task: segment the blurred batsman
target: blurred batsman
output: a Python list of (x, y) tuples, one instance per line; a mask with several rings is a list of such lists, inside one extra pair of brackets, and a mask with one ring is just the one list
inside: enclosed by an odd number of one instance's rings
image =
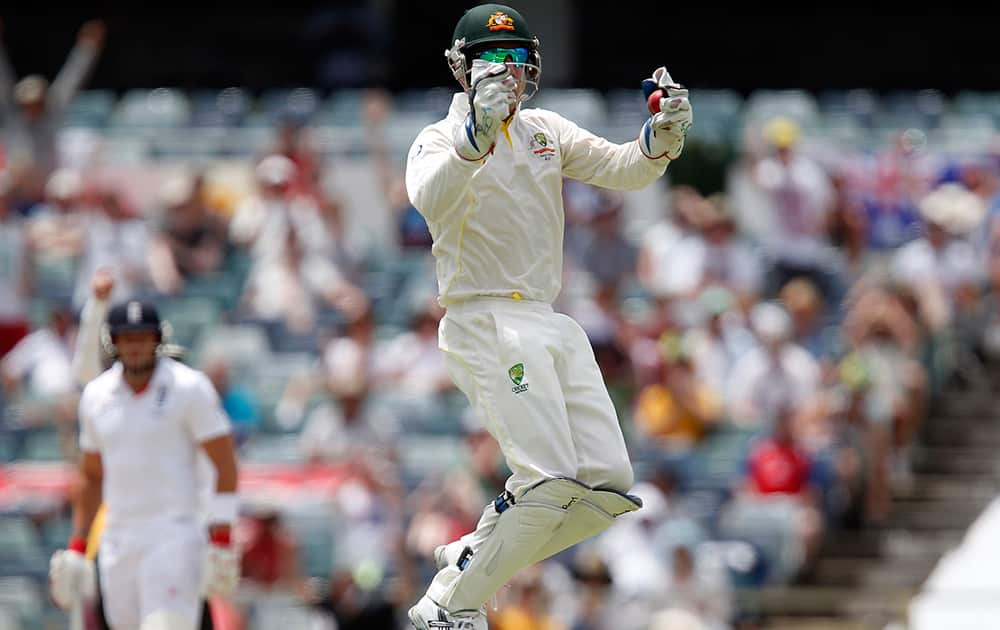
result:
[[(113, 630), (193, 630), (199, 626), (203, 596), (227, 596), (235, 587), (239, 577), (239, 559), (231, 544), (231, 529), (238, 515), (236, 462), (229, 424), (213, 386), (205, 375), (162, 354), (163, 329), (154, 305), (132, 300), (111, 308), (102, 336), (116, 362), (85, 387), (80, 402), (80, 486), (74, 500), (73, 534), (66, 549), (55, 552), (50, 563), (50, 584), (54, 601), (65, 609), (78, 609), (80, 603), (96, 596), (94, 566), (84, 553), (88, 534), (102, 500), (105, 505), (104, 526), (97, 563), (105, 614)], [(197, 453), (204, 452), (215, 471), (216, 483), (206, 519), (200, 512)]]
[(408, 613), (416, 629), (482, 630), (488, 627), (483, 604), (519, 570), (605, 530), (618, 515), (640, 508), (638, 499), (625, 494), (633, 485), (633, 472), (617, 417), (585, 331), (569, 317), (554, 312), (551, 305), (561, 289), (564, 218), (561, 180), (565, 177), (616, 190), (639, 189), (655, 181), (680, 154), (693, 116), (686, 90), (673, 82), (665, 68), (659, 68), (643, 84), (650, 115), (635, 141), (618, 145), (590, 133), (552, 111), (521, 108), (537, 89), (542, 69), (538, 42), (520, 13), (504, 5), (488, 4), (469, 9), (457, 23), (447, 61), (463, 92), (454, 96), (447, 118), (423, 129), (408, 153), (406, 183), (409, 199), (425, 218), (433, 238), (440, 302), (447, 309), (438, 331), (450, 374), (498, 442), (512, 472), (504, 492), (486, 507), (475, 531), (435, 551), (439, 570), (426, 593)]

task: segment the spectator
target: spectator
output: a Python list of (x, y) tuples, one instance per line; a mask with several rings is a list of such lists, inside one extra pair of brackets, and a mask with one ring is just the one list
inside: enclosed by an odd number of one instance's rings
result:
[(390, 602), (385, 599), (378, 590), (362, 587), (350, 571), (342, 570), (334, 573), (330, 578), (328, 591), (315, 605), (320, 611), (324, 612), (335, 630), (397, 630), (398, 626), (395, 619), (395, 612)]
[(751, 325), (760, 345), (745, 353), (733, 368), (727, 389), (728, 418), (739, 426), (756, 428), (775, 414), (777, 404), (788, 397), (797, 406), (811, 402), (818, 391), (820, 380), (820, 367), (807, 351), (792, 341), (792, 322), (787, 312), (779, 305), (772, 303), (760, 303), (751, 310)]
[(442, 352), (438, 349), (438, 323), (443, 314), (443, 309), (434, 301), (429, 300), (413, 319), (409, 330), (379, 345), (373, 358), (373, 368), (378, 388), (387, 390), (415, 400), (432, 397), (453, 389), (453, 385), (446, 369)]
[(550, 595), (543, 580), (542, 567), (536, 564), (522, 571), (511, 580), (509, 595), (511, 602), (498, 611), (490, 622), (490, 626), (500, 630), (565, 630), (565, 627), (554, 618), (549, 611), (549, 601)]
[(203, 175), (180, 174), (171, 178), (164, 183), (160, 191), (159, 200), (163, 213), (159, 232), (153, 240), (149, 254), (149, 263), (155, 286), (160, 293), (170, 295), (176, 294), (182, 291), (187, 280), (220, 270), (226, 256), (228, 227), (224, 218), (207, 207), (203, 193)]
[(149, 280), (148, 255), (150, 238), (146, 220), (136, 216), (124, 205), (120, 196), (112, 190), (105, 190), (99, 196), (99, 206), (84, 215), (85, 242), (78, 268), (73, 304), (80, 309), (89, 294), (93, 277), (98, 269), (108, 269), (114, 277), (114, 289), (110, 299), (115, 303), (134, 295), (145, 287)]
[(909, 469), (908, 446), (921, 422), (928, 393), (928, 379), (924, 368), (914, 357), (919, 341), (917, 324), (895, 296), (879, 289), (871, 289), (862, 294), (848, 315), (845, 330), (855, 358), (864, 374), (864, 388), (860, 398), (861, 414), (866, 424), (866, 443), (870, 464), (866, 515), (874, 523), (883, 522), (888, 515), (890, 498), (889, 487), (890, 470), (905, 482)]
[(301, 116), (291, 111), (281, 113), (277, 128), (277, 139), (275, 147), (271, 154), (283, 156), (290, 160), (295, 166), (295, 174), (290, 184), (290, 189), (293, 194), (307, 196), (315, 199), (321, 196), (320, 184), (321, 166), (321, 158), (309, 144), (306, 122)]
[(708, 630), (703, 622), (695, 614), (683, 609), (672, 608), (658, 613), (653, 618), (649, 626), (649, 630)]
[(68, 298), (73, 294), (74, 276), (78, 258), (84, 251), (87, 237), (86, 218), (81, 202), (83, 186), (79, 173), (68, 169), (59, 169), (50, 176), (45, 187), (46, 203), (36, 206), (29, 219), (28, 230), (30, 249), (34, 254), (32, 273), (36, 281), (35, 286), (36, 291), (60, 298)]
[(927, 194), (931, 178), (931, 166), (928, 162), (926, 152), (921, 151), (921, 144), (912, 133), (903, 132), (894, 139), (891, 146), (869, 160), (863, 160), (859, 163), (864, 170), (859, 188), (856, 192), (862, 222), (866, 228), (867, 246), (876, 251), (885, 252), (899, 247), (919, 236), (920, 224), (918, 201)]
[(763, 245), (771, 262), (770, 291), (772, 295), (791, 278), (805, 275), (814, 282), (828, 302), (837, 304), (843, 293), (836, 270), (837, 258), (828, 238), (828, 220), (833, 201), (831, 182), (825, 171), (811, 159), (796, 150), (801, 130), (797, 123), (787, 118), (779, 117), (769, 121), (764, 128), (764, 138), (774, 152), (757, 164), (754, 170), (754, 182), (767, 195), (769, 210), (772, 214), (771, 226), (764, 237)]
[(622, 235), (621, 218), (625, 198), (620, 192), (590, 187), (577, 182), (572, 185), (573, 189), (586, 188), (590, 190), (564, 194), (570, 199), (583, 197), (589, 201), (578, 204), (583, 207), (571, 208), (568, 212), (577, 216), (580, 223), (576, 230), (567, 231), (567, 251), (577, 265), (589, 274), (595, 283), (601, 286), (612, 285), (622, 287), (633, 277), (636, 268), (637, 252), (635, 246)]
[(738, 296), (741, 304), (752, 304), (763, 288), (763, 265), (757, 251), (737, 234), (736, 225), (731, 211), (727, 206), (727, 199), (721, 195), (712, 195), (705, 206), (700, 226), (704, 244), (704, 252), (702, 256), (700, 286), (719, 285), (728, 288)]
[(462, 418), (462, 426), (468, 466), (476, 478), (484, 496), (496, 496), (503, 489), (505, 480), (509, 474), (502, 460), (499, 445), (496, 440), (485, 428), (482, 421), (475, 419), (473, 411), (469, 408)]
[(821, 296), (814, 285), (807, 278), (795, 278), (782, 287), (778, 298), (791, 316), (793, 340), (810, 353), (815, 360), (829, 365), (837, 350), (836, 330), (830, 325)]
[(771, 578), (780, 582), (789, 580), (810, 564), (819, 548), (823, 531), (819, 489), (814, 484), (814, 462), (794, 437), (794, 421), (801, 408), (787, 398), (775, 403), (771, 434), (752, 446), (747, 461), (747, 475), (742, 489), (722, 515), (720, 527), (725, 535), (756, 542), (762, 547), (772, 567)]
[(614, 596), (613, 583), (608, 567), (599, 555), (584, 550), (576, 554), (571, 569), (576, 591), (576, 605), (570, 630), (601, 630), (612, 627), (617, 627), (620, 622), (618, 611), (619, 606)]
[(13, 348), (29, 331), (28, 308), (31, 290), (30, 267), (28, 262), (31, 258), (25, 223), (13, 210), (10, 178), (0, 171), (0, 359)]
[(300, 438), (301, 448), (308, 459), (322, 461), (343, 461), (356, 456), (385, 456), (399, 430), (398, 419), (384, 408), (377, 405), (370, 397), (371, 377), (366, 367), (367, 357), (363, 348), (353, 340), (343, 339), (336, 342), (326, 349), (325, 358), (327, 373), (325, 387), (326, 400), (311, 412), (305, 422)]
[(673, 508), (656, 485), (646, 482), (639, 482), (631, 492), (643, 499), (644, 509), (623, 517), (614, 527), (601, 534), (593, 544), (608, 568), (618, 596), (628, 602), (632, 610), (628, 616), (633, 619), (647, 615), (657, 599), (662, 596), (669, 577), (665, 559), (658, 551), (659, 529), (673, 517)]
[(857, 194), (851, 188), (849, 177), (843, 173), (833, 172), (830, 177), (834, 193), (834, 201), (829, 222), (829, 233), (831, 244), (836, 247), (843, 261), (847, 278), (852, 283), (862, 276), (874, 260), (868, 244), (868, 220), (857, 198)]
[(704, 383), (699, 381), (693, 367), (690, 351), (679, 337), (668, 335), (661, 341), (664, 357), (661, 383), (649, 385), (642, 389), (637, 399), (635, 415), (637, 424), (643, 435), (672, 447), (682, 449), (690, 448), (719, 422), (722, 412), (721, 391), (713, 391)]
[(732, 611), (732, 594), (727, 584), (710, 581), (704, 570), (698, 570), (693, 549), (683, 544), (678, 544), (671, 550), (670, 575), (669, 583), (664, 591), (666, 597), (661, 603), (665, 610), (685, 610), (698, 619), (707, 630), (726, 630)]
[(736, 235), (735, 224), (730, 212), (726, 207), (726, 200), (720, 194), (708, 199), (702, 199), (697, 203), (692, 220), (696, 230), (680, 240), (665, 262), (668, 268), (665, 272), (670, 291), (676, 294), (695, 296), (708, 286), (722, 286), (733, 292), (741, 304), (752, 305), (762, 288), (764, 266), (755, 249)]
[(686, 187), (677, 187), (671, 196), (673, 208), (672, 216), (655, 224), (644, 237), (636, 264), (639, 280), (646, 289), (656, 296), (678, 296), (692, 294), (698, 287), (702, 276), (691, 271), (692, 265), (698, 266), (703, 263), (704, 243), (700, 229), (708, 210), (708, 202), (696, 190)]
[(372, 156), (379, 183), (386, 196), (386, 202), (396, 222), (396, 238), (398, 246), (405, 251), (429, 251), (433, 241), (426, 221), (416, 208), (411, 204), (406, 191), (404, 177), (397, 167), (385, 141), (385, 121), (393, 105), (387, 93), (377, 90), (371, 90), (366, 93), (364, 105), (364, 118), (368, 131), (366, 135), (370, 143), (369, 149)]
[(229, 227), (230, 238), (236, 245), (247, 248), (256, 260), (280, 258), (288, 241), (288, 232), (293, 231), (307, 254), (331, 255), (328, 234), (316, 203), (313, 199), (295, 192), (294, 184), (298, 177), (296, 164), (284, 155), (270, 155), (259, 162), (254, 171), (258, 193), (243, 200), (237, 207)]
[(959, 184), (944, 184), (920, 201), (920, 211), (924, 224), (924, 236), (909, 243), (893, 254), (892, 271), (895, 279), (909, 287), (916, 295), (924, 318), (933, 331), (940, 331), (953, 320), (954, 316), (975, 303), (978, 295), (978, 285), (983, 278), (983, 269), (972, 245), (966, 238), (982, 221), (985, 209), (981, 201)]
[(267, 508), (245, 519), (243, 525), (245, 540), (242, 546), (241, 562), (242, 566), (242, 577), (256, 590), (270, 591), (277, 590), (296, 592), (301, 589), (298, 559), (298, 545), (296, 540), (283, 524), (281, 515), (277, 509)]
[(96, 63), (105, 39), (105, 27), (103, 21), (93, 20), (83, 24), (77, 37), (77, 41), (64, 65), (50, 86), (46, 79), (38, 75), (30, 75), (17, 82), (5, 49), (0, 39), (0, 120), (4, 121), (5, 142), (10, 162), (21, 178), (16, 183), (19, 195), (27, 206), (38, 200), (41, 187), (33, 182), (45, 182), (59, 164), (56, 139), (68, 107)]
[(409, 552), (421, 558), (433, 559), (435, 549), (473, 531), (479, 518), (486, 495), (472, 477), (464, 471), (456, 470), (444, 474), (443, 481), (437, 481), (418, 491), (412, 499), (415, 504), (414, 513), (406, 533), (405, 545)]
[(258, 258), (251, 270), (244, 289), (243, 302), (250, 317), (283, 324), (289, 332), (305, 335), (315, 329), (320, 311), (329, 308), (339, 310), (347, 319), (355, 319), (366, 307), (366, 298), (361, 290), (347, 282), (333, 264), (320, 255), (308, 250), (295, 230), (285, 232), (284, 244), (276, 257)]
[(0, 375), (8, 395), (20, 393), (33, 399), (52, 401), (78, 392), (71, 365), (75, 335), (75, 328), (72, 313), (67, 305), (57, 305), (50, 307), (48, 325), (35, 330), (20, 340), (11, 351), (0, 360)]
[(717, 395), (724, 396), (728, 379), (737, 360), (756, 343), (742, 321), (742, 314), (735, 306), (735, 296), (727, 289), (720, 287), (710, 287), (701, 293), (697, 303), (703, 322), (700, 326), (691, 328), (684, 335), (684, 347), (689, 348), (697, 379)]
[(237, 444), (242, 444), (259, 427), (260, 417), (256, 398), (251, 390), (239, 385), (233, 385), (230, 381), (229, 364), (223, 356), (209, 357), (205, 363), (204, 372), (209, 378), (218, 393), (224, 410), (232, 423)]

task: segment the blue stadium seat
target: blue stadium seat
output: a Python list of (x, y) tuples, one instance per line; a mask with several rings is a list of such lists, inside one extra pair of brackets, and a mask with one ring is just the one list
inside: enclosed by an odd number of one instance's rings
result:
[(336, 91), (323, 102), (316, 113), (316, 124), (331, 126), (354, 126), (360, 124), (363, 119), (363, 104), (364, 94), (362, 90), (345, 89)]
[(57, 429), (46, 427), (28, 430), (26, 433), (20, 454), (21, 458), (31, 461), (46, 461), (53, 462), (65, 460), (65, 455), (62, 449), (62, 440)]
[(272, 124), (288, 119), (293, 119), (303, 123), (310, 121), (316, 113), (319, 107), (319, 97), (314, 89), (303, 87), (291, 89), (281, 89), (269, 90), (262, 94), (258, 101), (260, 110)]
[(196, 366), (209, 356), (223, 356), (237, 370), (247, 366), (269, 363), (271, 354), (270, 343), (265, 332), (261, 327), (251, 324), (216, 324), (202, 335), (191, 359)]
[(173, 341), (187, 348), (193, 347), (204, 332), (219, 322), (221, 317), (222, 307), (218, 300), (208, 297), (182, 297), (164, 300), (158, 305), (161, 318), (169, 322), (173, 330)]
[(8, 614), (8, 619), (17, 619), (20, 623), (10, 628), (33, 628), (35, 620), (41, 619), (47, 601), (47, 597), (42, 588), (35, 580), (24, 576), (2, 576), (0, 580), (0, 610), (5, 612), (0, 614), (0, 630), (4, 628), (4, 613)]
[(873, 91), (865, 89), (852, 89), (850, 90), (830, 90), (820, 93), (818, 101), (823, 116), (838, 115), (849, 117), (859, 125), (870, 128), (875, 123), (876, 117), (880, 109), (879, 97)]
[(129, 91), (121, 98), (111, 116), (110, 124), (117, 127), (134, 128), (151, 128), (156, 129), (175, 128), (188, 124), (190, 117), (190, 104), (186, 94), (177, 88), (162, 88), (148, 89), (134, 89)]
[(298, 464), (304, 462), (299, 444), (299, 434), (272, 435), (256, 433), (241, 447), (240, 456), (242, 461), (264, 464)]
[(192, 96), (192, 109), (191, 124), (200, 127), (232, 127), (242, 125), (252, 106), (252, 100), (246, 89), (231, 87), (218, 91), (203, 91), (195, 92)]
[(596, 90), (578, 89), (558, 89), (548, 88), (541, 91), (528, 103), (526, 107), (537, 107), (557, 112), (582, 127), (597, 133), (601, 132), (606, 123), (607, 111), (603, 97)]
[(817, 100), (810, 92), (803, 90), (757, 90), (747, 99), (744, 114), (748, 123), (759, 124), (777, 116), (785, 116), (794, 119), (806, 129), (814, 129), (820, 125), (820, 112)]
[(48, 556), (42, 541), (30, 518), (17, 515), (0, 516), (0, 575), (13, 575), (22, 573), (36, 575), (40, 572), (44, 575), (48, 562)]
[(64, 124), (69, 127), (77, 127), (101, 129), (106, 126), (117, 101), (117, 97), (113, 91), (107, 90), (87, 90), (78, 93), (71, 103), (66, 114)]

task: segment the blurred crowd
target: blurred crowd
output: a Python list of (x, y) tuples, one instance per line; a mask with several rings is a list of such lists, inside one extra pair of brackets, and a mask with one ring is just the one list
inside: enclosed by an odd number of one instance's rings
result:
[[(577, 319), (588, 332), (621, 418), (645, 506), (602, 535), (517, 576), (497, 597), (490, 627), (502, 630), (655, 630), (752, 628), (754, 618), (737, 604), (737, 589), (788, 583), (807, 576), (823, 540), (843, 529), (887, 526), (892, 488), (912, 482), (910, 449), (944, 388), (980, 386), (983, 366), (1000, 348), (1000, 155), (944, 156), (907, 131), (876, 152), (814, 153), (794, 117), (775, 116), (746, 130), (741, 154), (728, 166), (724, 190), (702, 190), (669, 180), (650, 197), (657, 220), (636, 226), (630, 197), (569, 181), (563, 187), (566, 214), (564, 290), (556, 307)], [(51, 85), (34, 75), (18, 80), (0, 49), (0, 96), (4, 158), (0, 172), (0, 453), (6, 461), (74, 459), (77, 383), (73, 368), (77, 322), (98, 277), (113, 279), (112, 302), (138, 296), (159, 303), (185, 360), (209, 373), (234, 424), (244, 467), (279, 465), (301, 472), (298, 486), (247, 485), (241, 535), (244, 580), (237, 598), (217, 606), (217, 621), (231, 628), (362, 628), (398, 628), (433, 570), (433, 549), (473, 529), (483, 505), (499, 492), (507, 473), (495, 442), (454, 389), (436, 345), (439, 317), (428, 229), (405, 195), (399, 161), (384, 132), (394, 104), (385, 94), (371, 92), (357, 121), (370, 139), (365, 159), (384, 194), (380, 208), (354, 207), (322, 181), (331, 162), (313, 143), (311, 121), (290, 114), (275, 127), (272, 148), (245, 164), (252, 185), (228, 188), (209, 182), (201, 165), (189, 165), (156, 182), (149, 206), (135, 207), (114, 183), (60, 163), (55, 141), (62, 114), (101, 49), (102, 26), (86, 24), (65, 67)], [(391, 212), (395, 246), (390, 251), (346, 238), (345, 219), (373, 212)], [(67, 516), (65, 505), (28, 516), (43, 530)]]

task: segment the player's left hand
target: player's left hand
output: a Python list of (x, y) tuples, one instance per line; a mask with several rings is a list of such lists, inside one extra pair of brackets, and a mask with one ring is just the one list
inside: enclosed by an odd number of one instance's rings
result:
[(672, 160), (678, 158), (683, 148), (686, 134), (693, 121), (693, 114), (688, 95), (688, 90), (673, 80), (665, 67), (661, 66), (654, 71), (651, 77), (643, 80), (642, 87), (651, 115), (641, 130), (639, 139), (640, 147), (646, 156), (654, 159), (665, 157)]
[(225, 542), (213, 535), (213, 539), (208, 546), (204, 560), (202, 586), (202, 594), (208, 597), (226, 597), (232, 594), (238, 584), (241, 572), (239, 552), (228, 542), (228, 531)]

